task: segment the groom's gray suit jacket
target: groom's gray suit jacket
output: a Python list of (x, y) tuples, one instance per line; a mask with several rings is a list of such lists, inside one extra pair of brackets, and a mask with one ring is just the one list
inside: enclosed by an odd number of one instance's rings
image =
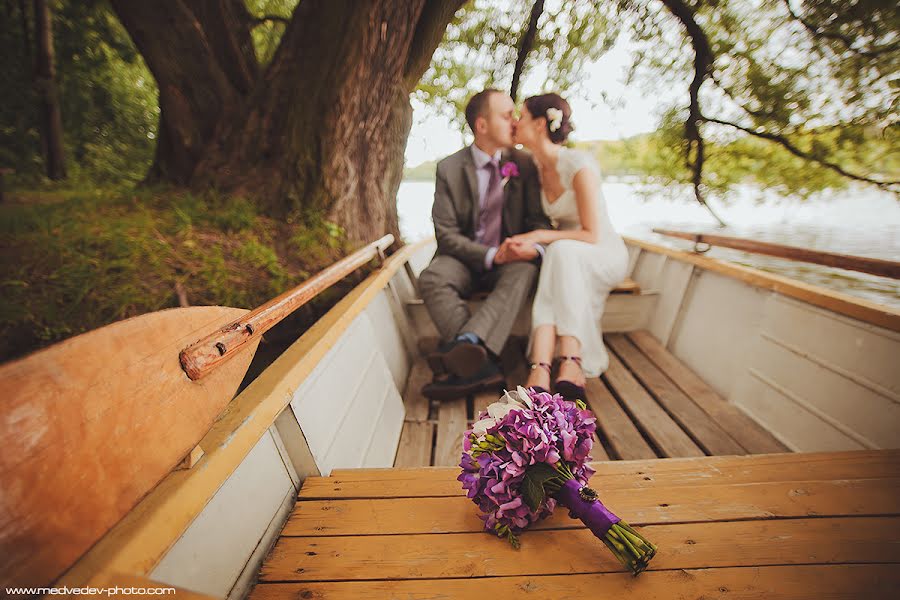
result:
[[(518, 262), (496, 265), (489, 271), (485, 271), (485, 258), (489, 247), (475, 240), (480, 210), (476, 169), (471, 147), (466, 147), (439, 162), (437, 166), (435, 197), (432, 212), (438, 247), (435, 258), (420, 276), (420, 291), (430, 314), (445, 341), (461, 333), (471, 332), (479, 336), (493, 353), (499, 354), (522, 306), (527, 299), (537, 274), (536, 263)], [(518, 166), (518, 175), (510, 177), (504, 188), (501, 239), (536, 229), (549, 228), (549, 222), (541, 207), (539, 182), (536, 167), (528, 153), (510, 149), (502, 154), (501, 165), (511, 161)], [(493, 287), (485, 302), (472, 315), (464, 299), (475, 287)]]
[[(476, 241), (475, 236), (480, 208), (475, 165), (471, 148), (468, 146), (440, 161), (437, 166), (435, 197), (432, 212), (438, 247), (438, 254), (453, 256), (477, 273), (484, 272), (484, 261), (488, 247)], [(549, 222), (541, 207), (540, 188), (536, 167), (528, 153), (513, 149), (502, 152), (501, 165), (511, 161), (517, 164), (519, 175), (509, 179), (504, 189), (501, 239), (536, 229), (546, 229), (550, 227)]]

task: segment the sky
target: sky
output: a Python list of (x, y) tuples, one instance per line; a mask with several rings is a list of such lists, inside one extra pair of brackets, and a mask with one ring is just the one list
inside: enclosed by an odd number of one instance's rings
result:
[[(572, 118), (576, 128), (571, 137), (575, 141), (620, 139), (655, 130), (658, 124), (661, 107), (680, 94), (687, 94), (687, 84), (676, 90), (654, 90), (651, 95), (637, 86), (626, 86), (624, 82), (626, 70), (630, 65), (630, 58), (633, 47), (629, 40), (623, 38), (601, 58), (585, 67), (582, 88), (572, 93), (562, 90), (539, 90), (540, 83), (545, 78), (538, 68), (523, 82), (522, 89), (534, 92), (543, 91), (556, 91), (569, 101), (573, 112)], [(406, 164), (411, 167), (447, 156), (469, 142), (448, 119), (429, 106), (413, 101), (413, 124), (406, 150)], [(610, 101), (603, 101), (604, 93)]]

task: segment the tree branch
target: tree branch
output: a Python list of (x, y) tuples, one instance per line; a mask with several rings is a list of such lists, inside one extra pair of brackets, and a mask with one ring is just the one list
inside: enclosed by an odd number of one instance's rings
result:
[(755, 137), (768, 140), (779, 144), (796, 156), (822, 166), (850, 179), (876, 185), (884, 189), (890, 190), (894, 187), (900, 185), (900, 181), (881, 181), (865, 176), (850, 172), (837, 164), (804, 151), (799, 148), (784, 136), (743, 126), (732, 122), (709, 117), (702, 117), (704, 121), (737, 129)]
[(538, 22), (544, 8), (544, 0), (535, 0), (531, 10), (529, 20), (520, 40), (512, 80), (510, 91), (510, 95), (514, 101), (516, 100), (521, 76), (527, 56), (533, 48), (537, 32)]
[(783, 3), (791, 17), (800, 23), (810, 32), (813, 37), (833, 40), (841, 42), (847, 50), (866, 58), (875, 58), (880, 55), (885, 53), (894, 51), (900, 48), (900, 41), (870, 50), (855, 48), (853, 39), (838, 32), (828, 31), (797, 14), (790, 5), (790, 0), (783, 0)]
[[(158, 0), (152, 3), (130, 0), (111, 0), (112, 7), (148, 66), (159, 87), (160, 121), (156, 157), (148, 178), (184, 184), (189, 181), (196, 163), (202, 156), (219, 120), (226, 111), (238, 104), (241, 94), (219, 62), (217, 54), (195, 12), (182, 0)], [(195, 3), (191, 8), (197, 8), (201, 4)]]
[[(780, 144), (793, 154), (798, 157), (818, 164), (848, 178), (872, 184), (888, 189), (900, 182), (894, 181), (880, 181), (864, 176), (849, 172), (839, 165), (800, 150), (797, 146), (790, 142), (786, 136), (744, 127), (732, 122), (703, 117), (704, 121), (733, 127), (756, 137)], [(768, 118), (774, 116), (764, 111), (753, 111), (737, 100), (733, 92), (723, 84), (715, 75), (711, 73), (710, 78), (737, 107), (749, 115), (756, 118)]]
[(705, 144), (699, 127), (703, 119), (699, 103), (699, 92), (705, 80), (709, 76), (714, 58), (708, 38), (695, 19), (693, 10), (682, 0), (660, 0), (684, 26), (690, 39), (694, 52), (694, 77), (689, 87), (690, 102), (688, 119), (685, 124), (685, 135), (688, 143), (686, 150), (686, 165), (693, 170), (692, 180), (695, 196), (698, 202), (709, 211), (722, 227), (725, 223), (712, 209), (703, 198), (702, 181), (702, 173), (705, 156)]
[(746, 113), (754, 117), (754, 118), (763, 119), (775, 118), (775, 114), (770, 111), (758, 110), (751, 109), (738, 100), (737, 95), (734, 91), (723, 84), (720, 79), (716, 77), (715, 73), (710, 72), (709, 79), (739, 108)]
[(259, 69), (251, 35), (252, 18), (247, 10), (243, 0), (192, 0), (186, 4), (200, 24), (219, 65), (228, 77), (233, 86), (243, 94), (249, 93), (257, 81)]
[(449, 24), (460, 7), (465, 4), (466, 0), (426, 0), (417, 25), (414, 37), (411, 43), (406, 66), (404, 72), (404, 81), (409, 91), (413, 90), (418, 84), (431, 62), (432, 57), (436, 49), (442, 40)]

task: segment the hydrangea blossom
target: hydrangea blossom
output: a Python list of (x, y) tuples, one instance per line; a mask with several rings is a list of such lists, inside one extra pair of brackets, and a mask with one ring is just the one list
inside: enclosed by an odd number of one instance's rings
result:
[(520, 488), (528, 466), (541, 462), (553, 466), (564, 460), (579, 483), (583, 486), (594, 472), (588, 465), (597, 420), (589, 410), (557, 395), (533, 392), (520, 387), (514, 392), (507, 392), (501, 400), (489, 406), (465, 437), (459, 480), (470, 498), (478, 505), (486, 530), (496, 533), (509, 531), (514, 535), (553, 512), (557, 502), (548, 496), (537, 510), (531, 510), (525, 502)]
[(488, 406), (465, 437), (459, 478), (468, 496), (479, 508), (485, 529), (510, 541), (514, 547), (518, 547), (518, 534), (527, 527), (551, 514), (558, 505), (568, 508), (570, 516), (580, 520), (635, 576), (645, 569), (657, 551), (656, 546), (605, 507), (599, 499), (597, 492), (585, 485), (594, 472), (588, 464), (597, 422), (584, 403), (566, 401), (560, 396), (519, 388), (513, 393), (507, 391), (499, 401)]

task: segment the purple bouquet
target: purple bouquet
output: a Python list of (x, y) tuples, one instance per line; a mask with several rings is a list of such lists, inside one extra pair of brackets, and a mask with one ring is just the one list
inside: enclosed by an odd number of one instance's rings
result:
[(518, 535), (530, 525), (550, 515), (559, 503), (569, 509), (571, 517), (580, 519), (635, 576), (644, 570), (656, 551), (656, 547), (606, 508), (598, 499), (597, 492), (585, 485), (594, 472), (588, 464), (597, 420), (582, 401), (572, 402), (548, 393), (539, 393), (519, 387), (516, 392), (506, 392), (498, 402), (491, 404), (466, 434), (459, 478), (468, 495), (478, 506), (487, 531), (506, 538), (514, 547), (518, 547)]

